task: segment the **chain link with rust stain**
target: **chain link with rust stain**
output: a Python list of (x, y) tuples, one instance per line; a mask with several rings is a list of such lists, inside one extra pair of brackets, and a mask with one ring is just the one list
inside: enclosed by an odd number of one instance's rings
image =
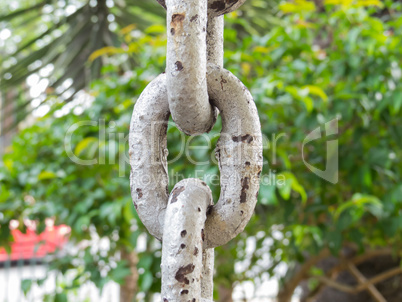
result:
[[(262, 167), (262, 142), (260, 124), (256, 107), (249, 91), (237, 78), (223, 67), (223, 14), (238, 8), (246, 0), (195, 0), (191, 1), (175, 0), (157, 0), (167, 11), (167, 32), (168, 37), (166, 74), (161, 74), (146, 87), (134, 107), (129, 136), (131, 173), (130, 179), (133, 202), (140, 218), (150, 233), (162, 242), (162, 301), (211, 301), (213, 292), (214, 248), (224, 244), (243, 231), (253, 212), (257, 199), (259, 187), (259, 178)], [(221, 180), (221, 193), (217, 204), (213, 203), (211, 191), (205, 183), (197, 179), (187, 179), (176, 184), (170, 195), (168, 191), (167, 146), (167, 125), (170, 114), (179, 129), (190, 135), (197, 135), (210, 130), (215, 122), (218, 109), (222, 118), (222, 131), (216, 147), (216, 155), (219, 165)]]

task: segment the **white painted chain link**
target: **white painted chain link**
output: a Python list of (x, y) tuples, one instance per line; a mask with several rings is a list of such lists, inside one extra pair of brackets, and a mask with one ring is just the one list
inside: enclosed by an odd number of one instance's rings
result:
[[(259, 187), (259, 178), (262, 168), (262, 137), (257, 109), (249, 91), (233, 74), (223, 68), (223, 18), (222, 14), (232, 11), (240, 6), (246, 0), (194, 0), (190, 1), (176, 0), (157, 0), (167, 11), (168, 44), (166, 74), (161, 74), (146, 87), (135, 105), (131, 123), (129, 140), (131, 172), (130, 181), (133, 201), (140, 218), (150, 233), (162, 242), (162, 302), (192, 301), (212, 301), (213, 290), (214, 248), (226, 243), (242, 232), (252, 215), (257, 199)], [(216, 156), (219, 163), (221, 191), (219, 201), (214, 205), (211, 192), (206, 183), (196, 179), (186, 179), (176, 184), (170, 195), (168, 191), (167, 144), (167, 125), (170, 114), (178, 127), (187, 134), (194, 135), (209, 131), (214, 125), (218, 109), (222, 119), (222, 131), (216, 147)]]

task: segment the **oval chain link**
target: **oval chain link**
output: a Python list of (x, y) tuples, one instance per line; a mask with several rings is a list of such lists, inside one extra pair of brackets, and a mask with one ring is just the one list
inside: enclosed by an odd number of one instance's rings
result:
[[(167, 51), (166, 74), (161, 74), (147, 86), (135, 104), (130, 128), (129, 147), (131, 169), (130, 182), (133, 202), (140, 218), (150, 233), (162, 242), (162, 301), (212, 301), (213, 283), (212, 285), (214, 248), (228, 242), (242, 231), (250, 219), (257, 201), (260, 175), (262, 168), (262, 142), (261, 129), (257, 109), (249, 91), (233, 74), (223, 68), (223, 14), (233, 11), (243, 4), (246, 0), (157, 0), (167, 11), (168, 46)], [(187, 179), (176, 184), (170, 195), (168, 190), (167, 143), (167, 127), (170, 114), (180, 130), (189, 135), (201, 134), (210, 130), (215, 122), (218, 109), (222, 119), (222, 131), (214, 152), (219, 163), (221, 192), (217, 203), (213, 205), (211, 192), (206, 183), (196, 179)]]

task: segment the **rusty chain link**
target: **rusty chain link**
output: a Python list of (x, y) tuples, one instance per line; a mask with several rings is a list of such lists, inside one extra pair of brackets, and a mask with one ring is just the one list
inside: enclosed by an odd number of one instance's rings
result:
[[(211, 301), (213, 292), (213, 276), (214, 248), (226, 243), (242, 232), (251, 217), (257, 200), (262, 162), (262, 137), (257, 109), (249, 91), (233, 74), (223, 68), (223, 14), (237, 9), (246, 0), (195, 0), (191, 1), (175, 0), (157, 0), (167, 11), (167, 32), (168, 40), (167, 51), (166, 74), (161, 74), (146, 87), (135, 105), (130, 128), (129, 147), (131, 170), (130, 181), (133, 202), (140, 218), (150, 233), (162, 242), (162, 301)], [(214, 205), (211, 192), (205, 182), (197, 179), (187, 179), (179, 182), (169, 195), (168, 189), (167, 146), (167, 125), (170, 114), (179, 129), (190, 135), (202, 134), (213, 127), (219, 109), (222, 120), (222, 131), (216, 146), (215, 154), (219, 163), (221, 192), (218, 202)]]

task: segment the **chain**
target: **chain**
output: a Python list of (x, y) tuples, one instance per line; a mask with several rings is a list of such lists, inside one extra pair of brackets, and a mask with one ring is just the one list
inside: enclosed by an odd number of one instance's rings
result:
[[(160, 75), (147, 86), (135, 104), (130, 128), (129, 147), (131, 170), (130, 181), (133, 202), (140, 218), (150, 233), (162, 242), (162, 301), (212, 301), (213, 288), (214, 248), (226, 243), (242, 232), (251, 217), (257, 200), (262, 162), (262, 139), (258, 113), (250, 92), (233, 74), (223, 68), (223, 14), (237, 9), (246, 0), (196, 0), (192, 1), (174, 0), (157, 0), (167, 11), (167, 33), (168, 37), (166, 73)], [(214, 205), (211, 191), (205, 182), (197, 179), (186, 179), (177, 183), (170, 194), (168, 190), (167, 147), (167, 126), (170, 114), (178, 128), (188, 135), (196, 135), (209, 131), (214, 125), (219, 110), (222, 120), (222, 131), (214, 152), (219, 163), (221, 191), (219, 201)]]
[(207, 89), (206, 72), (207, 65), (206, 48), (207, 6), (206, 1), (198, 1), (166, 0), (168, 25), (167, 45), (166, 68), (169, 107), (173, 118), (178, 128), (188, 135), (199, 134), (210, 131), (214, 124), (216, 117), (215, 112), (209, 102)]

